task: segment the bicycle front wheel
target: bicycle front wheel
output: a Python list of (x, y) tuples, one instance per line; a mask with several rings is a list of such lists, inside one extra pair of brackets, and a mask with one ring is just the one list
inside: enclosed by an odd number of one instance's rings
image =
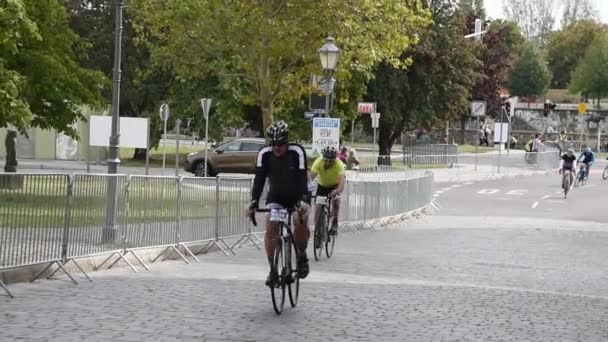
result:
[(286, 268), (285, 261), (283, 253), (284, 246), (283, 245), (283, 240), (279, 237), (277, 240), (274, 252), (273, 259), (273, 263), (272, 267), (278, 274), (278, 279), (276, 283), (271, 285), (271, 294), (273, 305), (274, 310), (277, 314), (281, 314), (283, 310), (285, 301), (285, 289), (286, 281), (285, 277), (286, 273)]
[(288, 281), (288, 291), (290, 303), (292, 307), (296, 307), (298, 301), (300, 280), (297, 273), (297, 258), (298, 254), (292, 237), (290, 236), (287, 250), (289, 250), (288, 256), (287, 256), (289, 276)]
[(604, 180), (608, 179), (608, 167), (607, 165), (603, 172), (602, 177)]
[(320, 208), (321, 212), (319, 213), (317, 221), (315, 225), (313, 248), (314, 256), (317, 262), (321, 257), (323, 249), (325, 232), (327, 228), (326, 225), (326, 213), (324, 208)]
[(564, 178), (563, 182), (564, 198), (567, 198), (567, 195), (570, 189), (570, 178), (567, 174)]
[[(331, 258), (335, 246), (335, 242), (337, 237), (337, 231), (334, 235), (327, 234), (327, 238), (325, 242), (325, 249), (327, 258)], [(328, 215), (326, 223), (326, 227), (330, 227), (331, 221), (332, 219), (333, 221), (332, 215)]]

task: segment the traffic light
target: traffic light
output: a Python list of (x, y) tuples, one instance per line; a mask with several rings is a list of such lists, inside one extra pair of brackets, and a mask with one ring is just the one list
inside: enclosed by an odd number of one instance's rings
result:
[(511, 103), (508, 101), (506, 101), (505, 104), (504, 104), (507, 115), (510, 115), (511, 111)]

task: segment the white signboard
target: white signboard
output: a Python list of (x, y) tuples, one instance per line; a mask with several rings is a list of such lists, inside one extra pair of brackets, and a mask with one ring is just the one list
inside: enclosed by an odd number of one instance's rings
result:
[(316, 157), (320, 155), (322, 149), (328, 146), (332, 146), (339, 150), (340, 126), (340, 119), (328, 118), (313, 118), (313, 131), (312, 156)]
[(379, 125), (380, 113), (371, 113), (372, 124), (372, 128), (379, 128)]
[(507, 143), (508, 141), (509, 129), (509, 124), (507, 123), (495, 123), (494, 136), (494, 143)]
[[(129, 148), (148, 148), (148, 118), (140, 118), (120, 117), (120, 142), (119, 146)], [(109, 116), (91, 116), (89, 119), (89, 142), (90, 146), (108, 147), (111, 133), (112, 118)]]

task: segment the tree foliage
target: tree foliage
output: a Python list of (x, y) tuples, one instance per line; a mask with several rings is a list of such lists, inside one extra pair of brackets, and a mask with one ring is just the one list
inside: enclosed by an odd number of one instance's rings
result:
[(519, 49), (517, 59), (510, 71), (509, 82), (509, 91), (512, 96), (527, 97), (532, 97), (544, 95), (548, 87), (550, 80), (550, 74), (541, 53), (530, 43), (526, 41)]
[(508, 77), (508, 73), (512, 65), (515, 55), (516, 50), (523, 40), (519, 30), (515, 23), (501, 20), (496, 20), (491, 22), (489, 30), (483, 37), (478, 56), (483, 65), (482, 70), (483, 77), (477, 82), (472, 91), (472, 100), (486, 101), (487, 105), (487, 111), (489, 115), (494, 115), (501, 106), (500, 90), (507, 81)]
[(533, 42), (539, 47), (543, 48), (550, 33), (553, 29), (555, 25), (555, 18), (553, 13), (555, 7), (556, 1), (552, 0), (503, 0), (504, 10), (508, 19), (517, 23), (521, 30), (521, 32), (525, 37)]
[(563, 15), (561, 21), (561, 26), (566, 28), (577, 23), (582, 20), (597, 20), (596, 10), (593, 5), (589, 0), (563, 0)]
[(416, 42), (416, 30), (426, 23), (427, 19), (419, 0), (388, 0), (381, 3), (370, 0), (331, 0), (322, 2), (289, 0), (271, 1), (235, 1), (217, 0), (185, 1), (132, 0), (132, 6), (136, 9), (140, 23), (150, 30), (160, 42), (155, 50), (158, 60), (172, 65), (180, 76), (186, 79), (199, 79), (211, 76), (218, 78), (221, 89), (228, 89), (236, 102), (261, 107), (263, 114), (263, 124), (267, 125), (272, 119), (274, 110), (309, 93), (308, 80), (311, 73), (318, 73), (320, 68), (317, 52), (328, 32), (334, 34), (337, 44), (343, 51), (338, 69), (338, 81), (347, 80), (352, 70), (367, 72), (380, 60), (387, 60), (396, 65), (403, 65), (407, 62), (397, 58), (403, 51)]
[(580, 93), (598, 100), (598, 105), (601, 98), (608, 95), (608, 33), (605, 32), (597, 36), (588, 48), (581, 62), (576, 68), (572, 76), (572, 80), (569, 89), (571, 93)]
[(466, 24), (465, 18), (452, 1), (432, 0), (428, 5), (432, 15), (433, 24), (421, 34), (420, 43), (401, 56), (405, 60), (413, 60), (412, 65), (406, 70), (395, 68), (387, 63), (383, 63), (376, 69), (375, 77), (370, 84), (368, 98), (377, 101), (381, 113), (379, 143), (381, 156), (390, 154), (392, 146), (403, 131), (419, 127), (431, 127), (436, 123), (458, 117), (467, 108), (471, 89), (480, 75), (476, 72), (480, 67), (473, 45), (465, 39), (462, 33)]
[(546, 52), (547, 56), (548, 66), (553, 76), (551, 86), (555, 88), (563, 89), (567, 88), (571, 78), (572, 73), (583, 57), (588, 47), (598, 34), (607, 30), (606, 26), (592, 20), (579, 21), (574, 24), (552, 33), (549, 38)]
[(7, 0), (0, 3), (0, 127), (11, 125), (22, 131), (32, 126), (44, 128), (54, 128), (69, 135), (76, 137), (77, 133), (73, 126), (76, 121), (83, 118), (81, 111), (82, 105), (101, 106), (102, 100), (98, 93), (105, 82), (102, 74), (80, 66), (77, 59), (87, 53), (87, 45), (69, 28), (67, 15), (64, 5), (58, 0)]

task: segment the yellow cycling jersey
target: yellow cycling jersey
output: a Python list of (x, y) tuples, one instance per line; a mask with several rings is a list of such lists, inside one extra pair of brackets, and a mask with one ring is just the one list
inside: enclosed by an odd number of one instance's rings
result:
[(312, 164), (311, 171), (317, 174), (318, 184), (324, 187), (332, 187), (338, 185), (341, 177), (344, 173), (344, 165), (342, 161), (337, 158), (334, 163), (330, 168), (326, 169), (324, 165), (324, 161), (322, 157), (320, 157)]

